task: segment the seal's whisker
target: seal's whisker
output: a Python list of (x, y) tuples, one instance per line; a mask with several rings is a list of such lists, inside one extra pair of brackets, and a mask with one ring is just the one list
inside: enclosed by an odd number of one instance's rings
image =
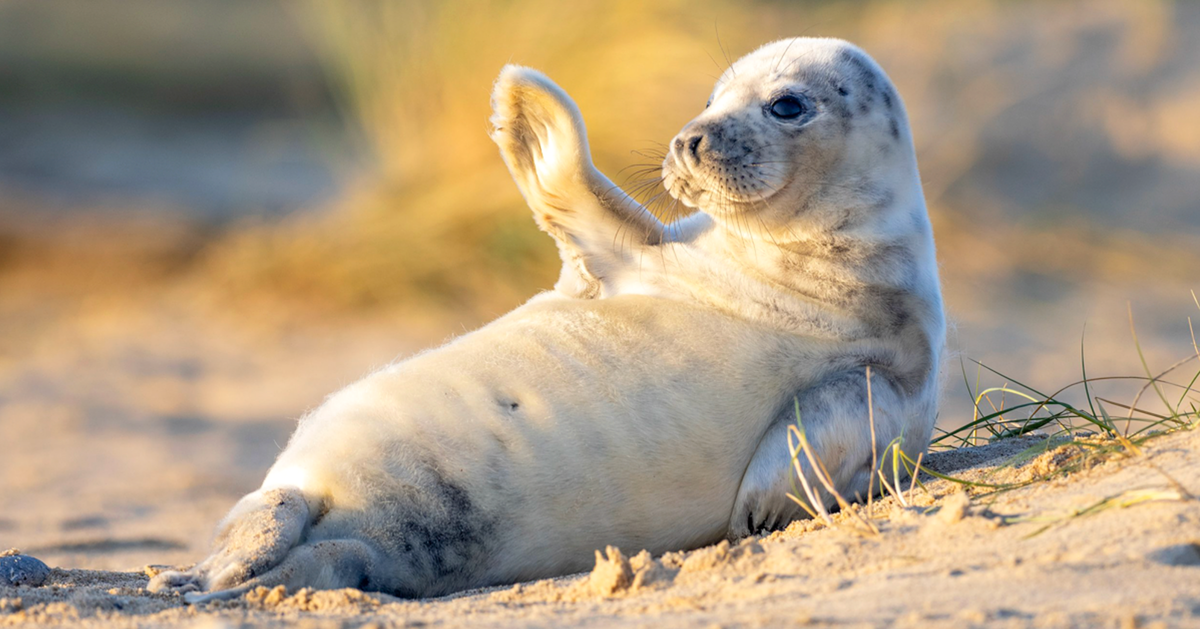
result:
[(796, 39), (792, 39), (785, 48), (780, 54), (773, 65), (772, 72), (778, 72), (778, 68), (779, 64), (791, 49), (792, 45), (798, 40)]
[(631, 164), (620, 169), (616, 174), (619, 176), (627, 172), (631, 172), (634, 175), (644, 174), (661, 170), (661, 166), (656, 164)]
[[(721, 66), (713, 56), (705, 49), (705, 53), (712, 62), (717, 68), (720, 74), (723, 75), (725, 71), (725, 68)], [(721, 81), (721, 76), (715, 76), (717, 77), (711, 77), (716, 81)], [(712, 76), (711, 74), (706, 76)]]
[(728, 69), (736, 79), (737, 76), (736, 70), (734, 64), (724, 46), (720, 36), (718, 24), (714, 21), (714, 29), (719, 46), (724, 57), (728, 65)]

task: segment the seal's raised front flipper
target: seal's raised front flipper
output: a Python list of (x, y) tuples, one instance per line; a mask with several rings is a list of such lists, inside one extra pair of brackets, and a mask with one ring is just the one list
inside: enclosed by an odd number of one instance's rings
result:
[(503, 158), (533, 213), (538, 226), (555, 238), (565, 264), (556, 290), (575, 297), (599, 297), (604, 279), (638, 260), (642, 249), (661, 242), (664, 228), (661, 222), (595, 168), (592, 162), (584, 124), (576, 104), (546, 76), (532, 69), (511, 65), (504, 67), (492, 91), (492, 139), (499, 145)]

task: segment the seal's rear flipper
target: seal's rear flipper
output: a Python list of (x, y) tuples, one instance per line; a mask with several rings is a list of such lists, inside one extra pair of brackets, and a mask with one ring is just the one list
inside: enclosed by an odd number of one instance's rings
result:
[(192, 592), (184, 594), (185, 602), (195, 605), (206, 603), (210, 601), (236, 598), (257, 587), (269, 587), (284, 586), (290, 593), (302, 588), (333, 589), (350, 587), (369, 590), (387, 589), (387, 584), (371, 582), (370, 574), (373, 568), (379, 564), (378, 554), (363, 541), (340, 539), (320, 541), (299, 546), (291, 550), (281, 562), (269, 571), (238, 586), (206, 593)]
[(213, 552), (208, 558), (187, 571), (167, 571), (155, 576), (147, 586), (151, 592), (172, 591), (183, 593), (234, 588), (272, 570), (301, 542), (311, 519), (309, 507), (300, 490), (295, 488), (275, 488), (259, 490), (242, 498), (219, 526)]
[(205, 593), (197, 592), (188, 592), (183, 595), (185, 602), (190, 605), (201, 605), (213, 601), (221, 601), (237, 598), (249, 591), (259, 584), (244, 584), (234, 588)]

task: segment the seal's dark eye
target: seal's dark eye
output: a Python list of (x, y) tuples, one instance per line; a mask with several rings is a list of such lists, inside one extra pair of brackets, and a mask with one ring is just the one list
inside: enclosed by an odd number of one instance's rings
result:
[(771, 113), (778, 118), (790, 120), (800, 117), (806, 110), (805, 104), (797, 97), (788, 95), (780, 97), (773, 101), (770, 106)]

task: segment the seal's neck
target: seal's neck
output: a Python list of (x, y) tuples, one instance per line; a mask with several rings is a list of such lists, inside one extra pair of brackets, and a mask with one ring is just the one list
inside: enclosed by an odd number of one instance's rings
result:
[(916, 184), (907, 187), (877, 178), (830, 188), (821, 195), (811, 195), (812, 204), (799, 208), (791, 222), (771, 226), (750, 216), (714, 218), (713, 235), (726, 255), (755, 270), (755, 275), (783, 288), (807, 294), (812, 293), (815, 286), (879, 286), (915, 289), (928, 283), (929, 294), (936, 294), (937, 272), (930, 225), (922, 193)]
[(749, 207), (743, 212), (712, 215), (714, 226), (727, 234), (729, 239), (759, 241), (782, 248), (802, 250), (819, 248), (837, 242), (849, 247), (856, 243), (872, 244), (926, 234), (930, 231), (924, 199), (919, 186), (894, 183), (879, 178), (864, 178), (839, 182), (804, 196), (802, 200), (792, 203), (760, 207)]

